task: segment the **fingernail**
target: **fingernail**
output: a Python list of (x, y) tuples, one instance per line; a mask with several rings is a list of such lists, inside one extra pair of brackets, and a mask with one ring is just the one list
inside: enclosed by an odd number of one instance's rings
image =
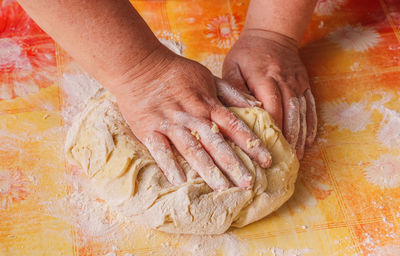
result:
[(248, 104), (253, 107), (261, 107), (262, 105), (262, 103), (256, 99), (256, 98), (249, 94), (245, 93), (242, 94), (245, 96), (245, 97)]
[(297, 157), (300, 161), (302, 159), (304, 155), (304, 151), (301, 149), (297, 149), (296, 151)]
[(247, 103), (252, 107), (261, 107), (262, 105), (263, 104), (259, 101), (255, 100), (251, 100), (247, 99)]
[(240, 187), (247, 189), (251, 189), (253, 186), (253, 176), (249, 175), (244, 175), (246, 176), (243, 176), (240, 183)]
[(272, 162), (272, 158), (269, 152), (267, 153), (262, 153), (260, 157), (260, 162), (261, 160), (260, 166), (263, 168), (269, 168), (271, 166)]

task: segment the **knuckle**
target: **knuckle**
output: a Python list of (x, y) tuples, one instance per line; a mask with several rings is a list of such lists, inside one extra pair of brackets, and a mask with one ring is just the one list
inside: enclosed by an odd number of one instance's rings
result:
[[(185, 154), (193, 155), (197, 152), (202, 150), (202, 145), (196, 141), (194, 141), (191, 137), (188, 141), (187, 139), (186, 142), (182, 145), (184, 153), (185, 152), (187, 153)], [(189, 135), (187, 136), (192, 136), (190, 135)]]
[(224, 148), (226, 147), (226, 143), (224, 139), (221, 135), (216, 135), (214, 139), (213, 137), (213, 143), (214, 147), (218, 150), (219, 149)]
[(173, 128), (173, 123), (172, 123), (168, 120), (162, 120), (161, 122), (160, 120), (159, 126), (159, 130), (162, 132), (168, 132), (172, 129), (170, 128)]
[(192, 146), (190, 145), (186, 145), (186, 151), (189, 156), (199, 156), (203, 155), (203, 149), (201, 144), (197, 143), (196, 144)]
[(229, 120), (228, 123), (228, 129), (232, 131), (230, 132), (237, 133), (243, 132), (248, 130), (246, 125), (241, 120), (234, 116), (234, 117)]

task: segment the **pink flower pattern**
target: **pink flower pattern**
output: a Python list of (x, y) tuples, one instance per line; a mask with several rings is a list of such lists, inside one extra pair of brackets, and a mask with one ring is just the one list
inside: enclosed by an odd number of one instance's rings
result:
[(0, 171), (0, 211), (8, 208), (14, 203), (25, 199), (29, 193), (27, 189), (28, 181), (24, 177), (21, 171), (17, 170), (7, 170), (3, 171)]

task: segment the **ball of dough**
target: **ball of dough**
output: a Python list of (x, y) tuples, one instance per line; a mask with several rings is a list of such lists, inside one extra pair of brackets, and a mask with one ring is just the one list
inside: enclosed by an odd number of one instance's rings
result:
[(284, 138), (281, 132), (275, 125), (267, 112), (259, 108), (229, 108), (240, 117), (265, 144), (271, 153), (273, 162), (271, 167), (267, 169), (262, 168), (255, 163), (238, 147), (231, 142), (232, 147), (255, 178), (253, 190), (245, 190), (234, 187), (222, 192), (215, 192), (207, 185), (176, 151), (177, 157), (187, 176), (187, 182), (179, 186), (171, 185), (166, 179), (147, 150), (132, 133), (119, 111), (114, 98), (109, 93), (100, 93), (88, 101), (86, 108), (75, 119), (72, 126), (67, 135), (66, 148), (67, 157), (82, 168), (90, 178), (92, 185), (98, 196), (133, 222), (155, 229), (171, 233), (202, 234), (220, 234), (224, 232), (230, 227), (242, 227), (266, 216), (282, 205), (293, 194), (299, 163), (295, 153)]

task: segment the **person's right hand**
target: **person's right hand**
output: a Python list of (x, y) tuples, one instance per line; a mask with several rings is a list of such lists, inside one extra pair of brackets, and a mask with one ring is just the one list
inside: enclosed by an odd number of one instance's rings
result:
[(217, 93), (226, 104), (242, 107), (248, 107), (256, 104), (224, 82), (213, 76), (210, 71), (200, 64), (177, 55), (161, 45), (137, 66), (128, 72), (113, 88), (112, 92), (116, 97), (120, 110), (137, 138), (146, 146), (168, 180), (173, 184), (178, 185), (185, 182), (186, 178), (173, 153), (170, 142), (172, 143), (189, 164), (204, 180), (213, 189), (219, 191), (229, 188), (233, 184), (242, 188), (251, 188), (253, 181), (252, 176), (230, 146), (225, 140), (224, 136), (235, 143), (262, 167), (267, 168), (272, 162), (270, 154), (259, 138), (238, 118), (223, 105), (217, 98)]

